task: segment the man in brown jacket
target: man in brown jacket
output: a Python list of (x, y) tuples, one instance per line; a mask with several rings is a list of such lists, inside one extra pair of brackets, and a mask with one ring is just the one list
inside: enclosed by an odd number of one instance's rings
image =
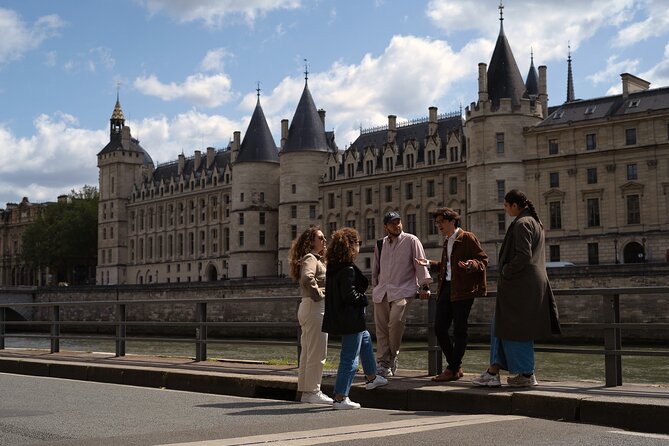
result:
[[(443, 246), (441, 261), (417, 259), (418, 263), (440, 272), (439, 285), (435, 321), (435, 332), (439, 344), (446, 358), (448, 364), (442, 373), (432, 378), (433, 381), (453, 381), (463, 377), (463, 371), (461, 366), (467, 343), (468, 318), (474, 298), (486, 295), (486, 270), (488, 258), (475, 235), (460, 228), (460, 216), (455, 210), (448, 208), (439, 208), (433, 214), (435, 224), (442, 235), (446, 237)], [(453, 323), (453, 341), (449, 335), (449, 329)]]

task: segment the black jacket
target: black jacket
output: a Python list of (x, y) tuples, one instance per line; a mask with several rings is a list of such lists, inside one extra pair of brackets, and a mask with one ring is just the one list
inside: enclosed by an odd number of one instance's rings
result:
[(365, 308), (369, 303), (364, 293), (368, 286), (368, 280), (363, 274), (358, 267), (351, 263), (327, 267), (325, 286), (325, 310), (322, 328), (322, 332), (338, 335), (345, 335), (358, 333), (366, 330), (365, 313)]

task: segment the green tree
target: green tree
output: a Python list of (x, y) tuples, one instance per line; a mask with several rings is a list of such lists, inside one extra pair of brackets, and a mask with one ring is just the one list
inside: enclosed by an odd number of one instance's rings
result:
[(30, 267), (37, 268), (49, 267), (50, 271), (55, 272), (58, 281), (66, 281), (72, 283), (79, 283), (94, 275), (95, 267), (97, 263), (97, 218), (99, 195), (96, 187), (87, 185), (78, 191), (72, 190), (67, 199), (47, 207), (34, 223), (28, 226), (22, 237), (22, 251), (23, 259)]

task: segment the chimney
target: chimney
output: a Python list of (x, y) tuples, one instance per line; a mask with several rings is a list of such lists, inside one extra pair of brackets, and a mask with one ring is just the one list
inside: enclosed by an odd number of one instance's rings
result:
[(282, 120), (281, 121), (281, 149), (283, 149), (287, 140), (288, 132), (288, 119), (284, 119)]
[(324, 127), (325, 125), (325, 119), (326, 111), (324, 109), (320, 109), (319, 108), (318, 113), (323, 124)]
[(544, 118), (547, 117), (548, 104), (547, 87), (547, 68), (544, 64), (538, 67), (539, 78), (538, 87), (538, 96), (537, 101), (541, 104), (542, 110), (542, 115)]
[(644, 80), (638, 77), (628, 73), (623, 73), (619, 76), (621, 76), (622, 82), (622, 91), (623, 98), (627, 98), (631, 93), (648, 90), (650, 86), (650, 82)]
[(181, 176), (183, 172), (185, 163), (185, 157), (183, 153), (180, 153), (178, 157), (178, 175)]
[(207, 147), (206, 162), (206, 169), (210, 169), (214, 161), (215, 157), (215, 148), (213, 147)]
[(128, 126), (123, 126), (122, 131), (122, 145), (124, 149), (129, 150), (131, 138), (130, 129)]
[(396, 123), (396, 115), (388, 115), (388, 129), (387, 142), (390, 143), (394, 143), (395, 141), (396, 136), (397, 132)]
[(199, 150), (195, 150), (194, 155), (194, 165), (193, 170), (195, 171), (199, 168), (201, 160), (201, 151)]
[(68, 196), (66, 195), (59, 195), (57, 198), (57, 203), (62, 204), (64, 204), (68, 202)]
[(240, 146), (240, 131), (235, 131), (233, 134), (233, 141), (231, 151), (232, 151), (231, 156), (231, 162), (234, 163), (238, 154)]
[(436, 134), (437, 130), (437, 123), (438, 117), (437, 119), (438, 113), (437, 115), (438, 108), (434, 106), (432, 106), (428, 108), (429, 111), (428, 126), (428, 135), (432, 135)]
[(487, 102), (489, 98), (488, 94), (487, 85), (487, 65), (484, 63), (479, 63), (478, 66), (479, 72), (478, 76), (479, 102)]

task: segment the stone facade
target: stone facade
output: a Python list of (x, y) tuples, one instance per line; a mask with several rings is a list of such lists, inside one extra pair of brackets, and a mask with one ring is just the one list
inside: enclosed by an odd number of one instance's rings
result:
[(100, 169), (100, 227), (98, 284), (127, 284), (189, 282), (286, 275), (286, 257), (292, 240), (310, 224), (319, 224), (327, 234), (347, 225), (358, 229), (364, 241), (358, 262), (363, 272), (371, 272), (374, 241), (383, 236), (382, 215), (390, 209), (401, 212), (405, 229), (422, 239), (429, 258), (439, 258), (442, 242), (429, 213), (441, 205), (461, 211), (464, 227), (476, 233), (491, 258), (491, 272), (509, 220), (503, 211), (503, 196), (514, 187), (523, 190), (534, 203), (546, 229), (547, 260), (585, 265), (669, 262), (669, 88), (649, 89), (649, 83), (630, 74), (622, 74), (622, 94), (585, 100), (574, 99), (573, 90), (564, 104), (548, 108), (546, 66), (535, 69), (533, 57), (526, 81), (522, 80), (502, 26), (489, 66), (482, 62), (478, 68), (478, 98), (463, 112), (439, 114), (436, 107), (430, 107), (426, 118), (400, 123), (390, 114), (387, 126), (362, 131), (357, 140), (344, 150), (337, 149), (332, 132), (325, 132), (325, 111), (317, 110), (306, 83), (289, 129), (288, 120), (281, 121), (281, 145), (276, 148), (259, 103), (241, 144), (239, 131), (223, 151), (212, 148), (156, 167), (126, 127), (118, 100), (111, 121), (110, 144), (97, 156)]

